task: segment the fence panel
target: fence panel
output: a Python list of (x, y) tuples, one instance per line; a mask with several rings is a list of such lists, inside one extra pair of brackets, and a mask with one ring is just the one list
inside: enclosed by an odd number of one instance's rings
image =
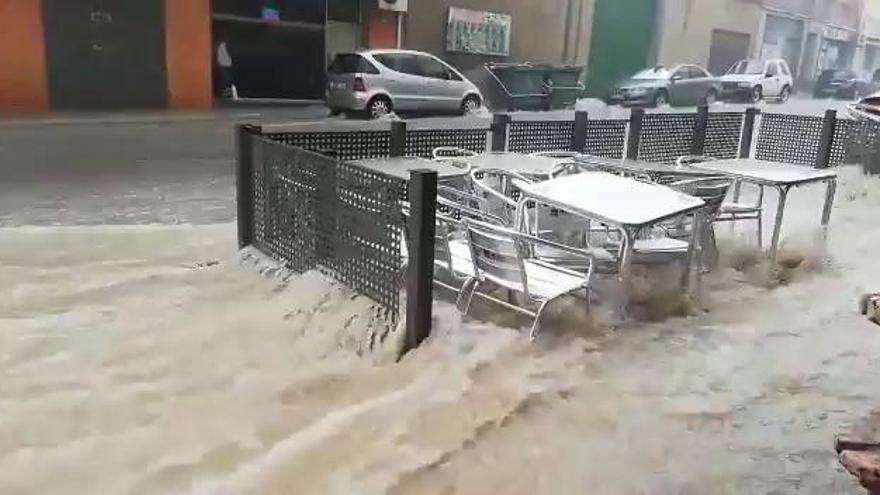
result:
[(624, 119), (598, 119), (594, 120), (588, 120), (586, 131), (586, 145), (584, 151), (587, 154), (607, 158), (623, 158), (625, 149), (625, 144), (628, 121)]
[(810, 116), (774, 114), (761, 114), (755, 157), (762, 160), (814, 166), (818, 155), (822, 133), (823, 118)]
[(664, 163), (674, 163), (679, 156), (690, 155), (697, 118), (696, 114), (667, 113), (669, 114), (654, 113), (645, 115), (643, 122), (638, 158), (646, 161)]
[(259, 138), (254, 140), (252, 150), (254, 162), (254, 246), (292, 270), (299, 273), (317, 268), (354, 290), (376, 301), (386, 309), (391, 320), (398, 318), (402, 271), (401, 246), (403, 220), (399, 203), (400, 190), (404, 188), (401, 180), (346, 162), (279, 142)]
[(386, 157), (390, 155), (390, 142), (391, 132), (387, 130), (371, 130), (367, 131), (314, 131), (266, 133), (265, 137), (273, 141), (313, 151), (334, 151), (341, 160), (351, 160)]
[(880, 134), (880, 123), (864, 120), (838, 119), (832, 149), (831, 161), (833, 166), (841, 163), (854, 164), (869, 164), (876, 140)]
[(508, 151), (520, 153), (531, 153), (547, 151), (568, 151), (572, 147), (574, 131), (574, 121), (513, 121), (509, 123)]
[(403, 232), (403, 218), (399, 202), (399, 196), (402, 185), (400, 180), (350, 163), (338, 162), (336, 170), (336, 185), (334, 198), (333, 211), (332, 215), (335, 219), (335, 230), (332, 237), (332, 254), (325, 263), (329, 273), (348, 286), (382, 304), (395, 318), (398, 314), (402, 275), (401, 244)]
[(438, 129), (406, 130), (405, 156), (416, 156), (426, 158), (431, 158), (434, 149), (440, 147), (457, 147), (480, 153), (487, 152), (487, 135), (489, 128), (481, 129)]
[(744, 118), (744, 113), (728, 112), (719, 112), (717, 113), (709, 113), (704, 150), (703, 154), (709, 156), (720, 159), (728, 159), (737, 158), (739, 151), (740, 142)]

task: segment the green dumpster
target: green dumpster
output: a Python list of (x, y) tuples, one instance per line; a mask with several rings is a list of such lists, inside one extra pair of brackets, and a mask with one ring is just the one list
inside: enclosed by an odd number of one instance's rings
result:
[(496, 106), (509, 111), (522, 110), (544, 110), (566, 108), (572, 107), (584, 87), (579, 81), (582, 68), (570, 66), (535, 65), (528, 63), (490, 63), (485, 66), (495, 84), (492, 93)]

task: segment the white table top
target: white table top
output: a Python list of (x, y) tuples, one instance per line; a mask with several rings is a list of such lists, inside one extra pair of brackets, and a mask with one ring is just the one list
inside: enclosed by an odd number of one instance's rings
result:
[(701, 208), (705, 204), (701, 199), (681, 193), (665, 186), (638, 181), (603, 172), (587, 172), (522, 186), (523, 196), (543, 202), (564, 210), (615, 226), (632, 227), (642, 227)]
[(463, 176), (467, 174), (467, 170), (448, 164), (450, 163), (415, 157), (396, 157), (392, 158), (380, 158), (357, 160), (351, 162), (371, 170), (405, 180), (409, 180), (411, 170), (422, 169), (426, 169), (436, 171), (439, 178), (448, 178), (452, 177)]
[(526, 175), (548, 175), (552, 169), (560, 160), (556, 158), (515, 153), (486, 153), (470, 157), (465, 157), (460, 159), (475, 168), (488, 169), (496, 169), (508, 171)]
[(833, 170), (812, 168), (805, 166), (781, 163), (748, 158), (701, 162), (692, 165), (690, 167), (722, 174), (729, 177), (768, 186), (787, 186), (824, 181), (836, 178), (837, 174)]

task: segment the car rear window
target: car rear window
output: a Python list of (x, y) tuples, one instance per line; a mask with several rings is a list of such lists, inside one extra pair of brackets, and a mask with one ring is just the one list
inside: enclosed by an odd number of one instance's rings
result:
[(357, 54), (338, 54), (328, 68), (328, 73), (334, 74), (370, 73), (375, 74), (379, 73), (378, 69), (369, 61)]

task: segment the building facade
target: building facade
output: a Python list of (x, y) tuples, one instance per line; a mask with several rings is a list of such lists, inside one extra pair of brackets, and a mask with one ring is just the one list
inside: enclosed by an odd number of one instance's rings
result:
[[(410, 1), (406, 19), (404, 42), (405, 48), (434, 53), (467, 72), (482, 66), (485, 62), (526, 61), (543, 63), (583, 65), (587, 58), (592, 0), (418, 0)], [(461, 49), (448, 37), (455, 36), (455, 16), (469, 16), (477, 17), (481, 14), (497, 14), (501, 25), (496, 31), (489, 27), (492, 36), (506, 36), (504, 43), (509, 45), (496, 44), (495, 48), (484, 50), (474, 46), (471, 52)], [(448, 31), (451, 24), (453, 31)]]
[(785, 59), (799, 81), (805, 83), (815, 80), (821, 70), (832, 68), (851, 68), (860, 44), (860, 33), (867, 0), (662, 0), (658, 39), (658, 61), (668, 64), (687, 62), (703, 64), (714, 73), (723, 73), (736, 60), (749, 57)]
[(230, 76), (241, 98), (319, 99), (323, 97), (326, 65), (335, 53), (365, 47), (394, 47), (398, 45), (397, 13), (381, 10), (375, 1), (357, 0), (5, 0), (0, 1), (0, 94), (0, 112), (22, 113), (85, 109), (176, 108), (208, 109), (220, 91), (218, 49), (222, 41), (231, 60)]

